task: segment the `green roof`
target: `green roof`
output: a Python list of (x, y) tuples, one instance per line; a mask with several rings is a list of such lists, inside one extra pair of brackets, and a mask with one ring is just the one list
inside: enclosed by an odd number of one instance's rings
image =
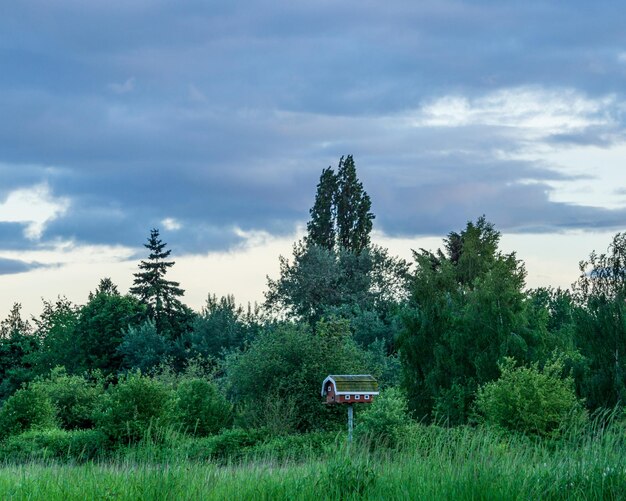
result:
[[(329, 375), (324, 382), (331, 380), (335, 382), (337, 392), (367, 392), (378, 393), (378, 384), (375, 378), (370, 375)], [(324, 395), (324, 387), (322, 390)]]

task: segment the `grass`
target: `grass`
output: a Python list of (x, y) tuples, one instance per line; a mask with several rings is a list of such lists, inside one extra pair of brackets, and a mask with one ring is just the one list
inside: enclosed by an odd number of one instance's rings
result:
[(432, 426), (413, 426), (399, 450), (372, 450), (364, 445), (354, 445), (350, 451), (339, 441), (323, 453), (298, 449), (297, 454), (274, 456), (267, 446), (232, 462), (194, 461), (173, 449), (166, 455), (143, 444), (143, 452), (127, 450), (110, 459), (79, 464), (38, 461), (6, 465), (0, 469), (0, 498), (20, 500), (139, 500), (213, 499), (218, 500), (320, 500), (324, 499), (525, 500), (615, 500), (626, 499), (626, 435), (619, 426), (589, 428), (585, 433), (573, 433), (558, 443), (537, 441), (485, 428), (468, 428), (445, 429)]

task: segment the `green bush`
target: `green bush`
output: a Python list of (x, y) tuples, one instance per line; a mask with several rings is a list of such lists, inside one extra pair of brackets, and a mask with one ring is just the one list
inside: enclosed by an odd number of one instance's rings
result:
[(18, 434), (31, 429), (39, 429), (52, 428), (56, 427), (55, 413), (55, 409), (48, 395), (39, 387), (26, 387), (16, 391), (13, 395), (6, 400), (0, 409), (0, 438)]
[(363, 412), (358, 412), (355, 418), (357, 422), (355, 434), (362, 439), (370, 439), (372, 444), (395, 446), (400, 442), (410, 422), (410, 419), (407, 412), (407, 403), (406, 398), (400, 390), (396, 388), (390, 388), (383, 391), (375, 399)]
[(113, 440), (119, 442), (137, 442), (148, 433), (155, 430), (164, 425), (172, 410), (172, 389), (156, 379), (144, 376), (138, 372), (120, 378), (118, 384), (110, 387), (101, 400), (100, 407), (96, 414), (96, 425)]
[(64, 459), (76, 461), (83, 461), (96, 458), (104, 454), (107, 449), (108, 441), (105, 434), (97, 430), (75, 430), (71, 431), (55, 429), (47, 430), (32, 430), (9, 438), (0, 444), (0, 457), (3, 461), (22, 462), (41, 459)]
[(35, 381), (31, 386), (41, 389), (49, 398), (56, 409), (57, 417), (62, 428), (67, 429), (92, 428), (94, 424), (94, 415), (99, 397), (104, 393), (103, 384), (99, 381), (89, 381), (83, 376), (68, 375), (63, 367), (59, 367), (52, 370), (51, 374), (47, 378)]
[(238, 459), (249, 453), (250, 449), (264, 439), (265, 434), (259, 430), (245, 430), (236, 428), (227, 430), (219, 434), (203, 438), (197, 438), (187, 441), (184, 445), (185, 450), (184, 454), (188, 459), (197, 460), (216, 460), (220, 461)]
[(175, 411), (176, 420), (182, 427), (185, 432), (198, 436), (204, 436), (217, 433), (222, 429), (229, 425), (232, 419), (231, 405), (218, 391), (214, 384), (200, 378), (182, 379), (176, 388)]
[(320, 384), (328, 374), (352, 374), (367, 373), (366, 354), (352, 340), (348, 322), (343, 320), (318, 321), (315, 334), (305, 325), (282, 324), (269, 328), (257, 336), (244, 352), (234, 352), (227, 356), (224, 363), (226, 383), (233, 401), (246, 412), (242, 418), (244, 426), (270, 426), (273, 433), (287, 433), (320, 429), (328, 425), (329, 418), (338, 417), (336, 410), (324, 405), (320, 393)]
[(486, 422), (522, 433), (555, 438), (569, 425), (587, 418), (581, 403), (576, 397), (573, 379), (569, 377), (562, 378), (563, 363), (560, 358), (552, 359), (541, 371), (535, 363), (529, 367), (515, 367), (515, 359), (507, 358), (500, 366), (501, 375), (498, 380), (484, 385), (477, 391), (476, 408)]

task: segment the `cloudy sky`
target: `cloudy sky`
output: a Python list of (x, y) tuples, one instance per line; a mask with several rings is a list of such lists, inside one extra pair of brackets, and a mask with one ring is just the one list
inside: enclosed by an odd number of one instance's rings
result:
[(287, 254), (306, 222), (320, 172), (346, 154), (354, 154), (360, 178), (373, 199), (377, 242), (408, 258), (412, 247), (438, 247), (442, 236), (484, 213), (502, 231), (504, 251), (516, 250), (527, 266), (529, 285), (570, 285), (577, 277), (577, 262), (594, 249), (605, 250), (613, 234), (626, 228), (626, 86), (626, 9), (618, 2), (547, 1), (319, 1), (93, 0), (23, 0), (0, 5), (0, 318), (18, 300), (29, 313), (39, 313), (42, 298), (51, 299), (62, 293), (80, 304), (101, 278), (108, 275), (126, 291), (150, 228), (159, 227), (178, 263), (171, 273), (186, 288), (189, 305), (199, 309), (208, 292), (233, 293), (242, 301), (261, 300), (266, 274), (276, 275), (279, 253)]

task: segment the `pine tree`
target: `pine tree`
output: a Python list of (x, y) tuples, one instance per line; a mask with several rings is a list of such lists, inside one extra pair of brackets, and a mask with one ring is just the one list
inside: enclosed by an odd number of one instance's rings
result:
[(150, 252), (148, 260), (140, 262), (139, 267), (142, 271), (135, 273), (134, 286), (130, 288), (130, 293), (136, 296), (146, 305), (148, 314), (154, 320), (158, 333), (173, 336), (180, 333), (178, 324), (181, 314), (187, 314), (187, 309), (178, 298), (184, 296), (184, 290), (180, 288), (179, 283), (165, 279), (166, 273), (176, 262), (167, 260), (172, 250), (165, 250), (167, 244), (160, 239), (158, 229), (152, 229), (148, 242), (145, 246)]

